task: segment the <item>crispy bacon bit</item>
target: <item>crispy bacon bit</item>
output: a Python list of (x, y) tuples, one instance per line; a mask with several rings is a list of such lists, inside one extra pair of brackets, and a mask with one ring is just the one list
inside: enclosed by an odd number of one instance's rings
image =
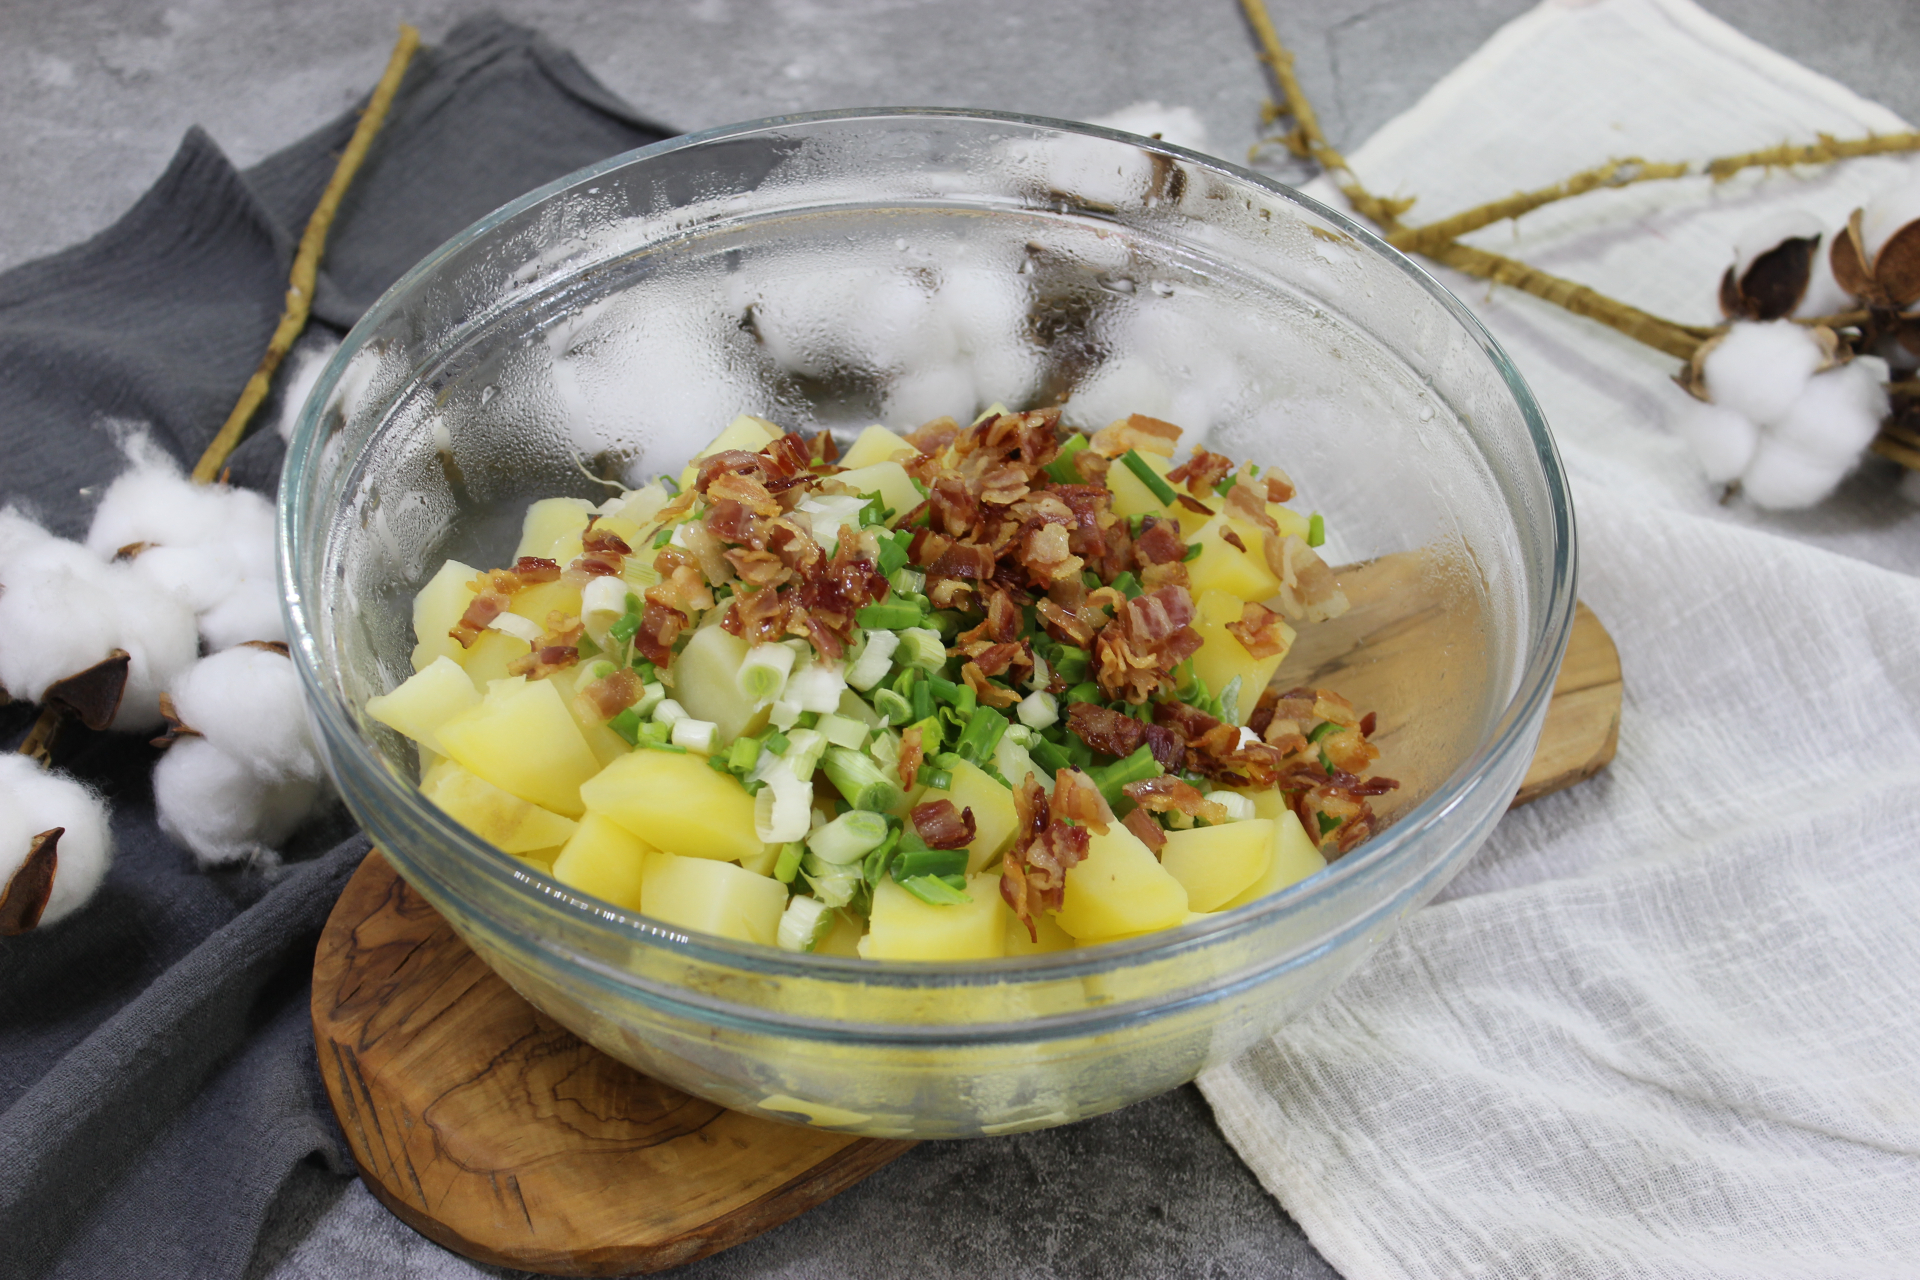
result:
[(636, 672), (621, 666), (608, 675), (581, 686), (576, 692), (575, 699), (600, 720), (609, 720), (622, 711), (638, 702), (644, 693), (644, 685)]
[(1077, 702), (1068, 706), (1068, 730), (1095, 752), (1118, 758), (1130, 755), (1144, 741), (1146, 727), (1140, 721), (1103, 706), (1088, 702)]
[(1169, 472), (1165, 478), (1171, 484), (1185, 484), (1189, 492), (1198, 498), (1212, 493), (1217, 485), (1233, 470), (1233, 462), (1225, 456), (1213, 453), (1198, 446), (1189, 460)]
[(1133, 550), (1137, 561), (1143, 566), (1183, 562), (1187, 549), (1174, 523), (1150, 515), (1143, 519), (1140, 535), (1133, 541)]
[(906, 435), (905, 439), (924, 455), (936, 455), (946, 450), (960, 433), (960, 429), (956, 421), (950, 416), (943, 416), (927, 422)]
[(1239, 640), (1252, 658), (1263, 659), (1287, 652), (1293, 643), (1294, 633), (1279, 614), (1255, 602), (1246, 602), (1239, 620), (1227, 624), (1226, 630)]
[(575, 663), (578, 657), (577, 647), (565, 645), (543, 645), (532, 647), (529, 652), (509, 661), (506, 668), (508, 676), (526, 676), (529, 680), (542, 679)]
[(590, 523), (582, 538), (583, 549), (588, 553), (617, 555), (622, 557), (632, 554), (632, 548), (620, 537), (611, 530), (603, 528), (598, 524), (597, 517), (595, 522)]
[(1107, 474), (1110, 469), (1112, 460), (1088, 447), (1073, 455), (1072, 466), (1085, 485), (1092, 486), (1105, 486)]
[(1122, 792), (1140, 808), (1152, 812), (1176, 811), (1211, 824), (1220, 824), (1229, 820), (1225, 805), (1207, 799), (1192, 785), (1175, 776), (1163, 775), (1159, 777), (1131, 782), (1122, 786)]
[[(1183, 587), (1170, 586), (1130, 599), (1095, 639), (1095, 655), (1098, 665), (1096, 678), (1107, 696), (1137, 704), (1145, 701), (1171, 677), (1172, 669), (1200, 648), (1201, 638), (1189, 625), (1194, 615), (1191, 597)], [(1098, 590), (1089, 596), (1090, 604), (1102, 594)]]
[(1052, 815), (1047, 795), (1031, 773), (1013, 790), (1017, 821), (1015, 842), (1004, 857), (1001, 884), (1002, 896), (1019, 921), (1027, 927), (1031, 939), (1037, 940), (1034, 912), (1043, 909), (1058, 910), (1063, 902), (1065, 872), (1085, 858), (1091, 837), (1087, 828), (1069, 824)]
[(897, 771), (904, 790), (911, 791), (916, 785), (919, 771), (924, 760), (923, 729), (916, 723), (903, 732)]
[(1284, 503), (1292, 500), (1296, 492), (1294, 485), (1287, 473), (1276, 467), (1268, 467), (1264, 477), (1264, 484), (1267, 501), (1275, 503)]
[(1171, 731), (1160, 724), (1143, 725), (1145, 742), (1154, 758), (1164, 769), (1173, 770), (1182, 767), (1186, 755), (1184, 743)]
[(1026, 533), (1020, 561), (1031, 575), (1035, 584), (1044, 587), (1059, 578), (1078, 575), (1085, 561), (1071, 553), (1069, 527), (1062, 523), (1044, 523)]
[(950, 800), (942, 799), (914, 806), (909, 815), (916, 832), (930, 849), (945, 850), (965, 848), (971, 844), (976, 835), (976, 823), (970, 807), (958, 812)]
[(984, 582), (992, 577), (995, 569), (995, 559), (991, 548), (974, 544), (954, 543), (945, 549), (933, 563), (926, 567), (929, 580), (936, 578), (957, 578)]
[[(555, 561), (547, 558), (527, 556), (518, 559), (512, 572), (525, 585), (535, 585), (558, 581), (561, 576), (561, 566)], [(628, 554), (623, 549), (620, 554)]]
[(1245, 543), (1231, 527), (1223, 524), (1219, 530), (1221, 539), (1238, 550), (1244, 553), (1248, 550)]
[(1182, 432), (1181, 428), (1171, 423), (1141, 414), (1133, 414), (1101, 429), (1090, 437), (1090, 451), (1110, 459), (1119, 458), (1131, 449), (1171, 458)]
[(1011, 643), (1019, 636), (1022, 624), (1021, 610), (1009, 591), (997, 588), (989, 594), (986, 616), (978, 626), (960, 634), (957, 639), (963, 646), (982, 642), (997, 644)]
[(1185, 494), (1176, 493), (1175, 498), (1176, 504), (1203, 517), (1210, 517), (1215, 513), (1212, 508)]
[(1081, 617), (1078, 612), (1068, 610), (1051, 599), (1044, 599), (1036, 603), (1036, 611), (1044, 628), (1056, 640), (1084, 649), (1094, 637), (1094, 630)]
[(661, 582), (647, 588), (644, 594), (645, 600), (687, 614), (712, 608), (714, 601), (706, 580), (697, 567), (681, 563)]
[[(787, 432), (774, 440), (760, 453), (763, 482), (770, 492), (782, 492), (811, 478), (811, 469), (817, 458), (816, 444), (798, 433)], [(830, 438), (824, 431), (815, 438)]]
[(1318, 622), (1342, 615), (1350, 605), (1329, 567), (1305, 541), (1295, 534), (1282, 539), (1268, 538), (1265, 543), (1265, 555), (1269, 568), (1281, 582), (1279, 597), (1283, 611), (1290, 617)]
[(1157, 857), (1168, 842), (1165, 831), (1148, 813), (1145, 809), (1136, 807), (1128, 813), (1122, 824), (1140, 840)]
[(640, 626), (634, 637), (635, 647), (646, 660), (663, 669), (671, 664), (672, 646), (679, 633), (691, 623), (687, 615), (673, 608), (649, 599), (643, 611)]
[(1057, 818), (1070, 819), (1087, 827), (1097, 834), (1106, 834), (1115, 817), (1104, 797), (1086, 773), (1070, 768), (1057, 772), (1052, 799), (1052, 811)]
[(962, 677), (967, 686), (973, 689), (979, 703), (998, 709), (1004, 709), (1021, 701), (1021, 694), (1004, 686), (991, 683), (977, 662), (969, 661), (962, 666)]
[(506, 594), (490, 586), (477, 593), (455, 625), (447, 633), (465, 648), (471, 648), (480, 635), (489, 628), (495, 618), (510, 608), (512, 599)]
[(1377, 713), (1370, 711), (1363, 716), (1359, 723), (1358, 728), (1363, 736), (1370, 738), (1375, 731), (1377, 724)]

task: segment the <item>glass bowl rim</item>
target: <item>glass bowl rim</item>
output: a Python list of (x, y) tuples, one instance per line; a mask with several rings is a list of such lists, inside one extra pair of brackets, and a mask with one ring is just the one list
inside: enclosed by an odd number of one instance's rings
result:
[[(549, 182), (483, 216), (414, 265), (380, 296), (343, 339), (302, 406), (286, 453), (276, 510), (276, 553), (283, 616), (310, 714), (345, 748), (358, 779), (425, 824), (499, 890), (537, 908), (565, 905), (586, 929), (604, 929), (631, 945), (671, 949), (688, 961), (743, 973), (907, 988), (1070, 979), (1230, 942), (1335, 885), (1367, 876), (1438, 824), (1528, 742), (1527, 731), (1551, 692), (1573, 624), (1577, 562), (1573, 505), (1567, 478), (1543, 411), (1509, 356), (1472, 311), (1430, 273), (1348, 215), (1254, 170), (1173, 144), (1091, 124), (1018, 113), (939, 107), (868, 107), (776, 115), (683, 134), (612, 156)], [(454, 822), (386, 767), (354, 724), (351, 712), (323, 679), (317, 633), (306, 622), (310, 605), (297, 573), (297, 556), (304, 548), (299, 514), (319, 457), (319, 416), (351, 359), (418, 282), (491, 231), (529, 209), (614, 170), (720, 141), (801, 126), (838, 122), (899, 123), (926, 119), (995, 123), (1098, 139), (1166, 156), (1253, 187), (1325, 221), (1404, 274), (1439, 305), (1487, 357), (1519, 409), (1548, 500), (1546, 534), (1552, 538), (1549, 596), (1542, 602), (1516, 690), (1494, 715), (1495, 729), (1421, 801), (1362, 846), (1304, 880), (1214, 918), (1085, 949), (966, 961), (903, 961), (815, 955), (689, 932), (588, 897), (502, 852)], [(546, 937), (526, 936), (534, 949), (628, 987), (651, 985), (595, 963)], [(775, 1010), (740, 1005), (738, 1016), (757, 1023), (782, 1020)], [(1345, 922), (1303, 952), (1310, 957), (1349, 932), (1354, 920)], [(929, 1031), (985, 1027), (985, 1023), (917, 1024)], [(488, 923), (513, 933), (525, 933), (489, 910)], [(1231, 987), (1247, 976), (1243, 970), (1223, 976)], [(558, 273), (541, 281), (543, 288), (572, 277)]]

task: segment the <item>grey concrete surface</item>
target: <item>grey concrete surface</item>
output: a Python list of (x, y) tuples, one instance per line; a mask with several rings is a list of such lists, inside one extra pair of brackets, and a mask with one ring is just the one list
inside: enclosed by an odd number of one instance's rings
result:
[[(685, 3), (503, 0), (491, 6), (573, 50), (608, 86), (666, 125), (689, 129), (786, 111), (883, 104), (963, 105), (1083, 118), (1151, 98), (1200, 111), (1217, 153), (1238, 160), (1258, 135), (1265, 88), (1253, 46), (1234, 0), (1175, 5), (1126, 0), (704, 0)], [(159, 175), (188, 125), (203, 124), (239, 165), (250, 164), (336, 115), (372, 85), (403, 16), (433, 39), (483, 5), (469, 0), (417, 0), (405, 9), (371, 0), (302, 4), (284, 0), (3, 0), (0, 16), (0, 270), (75, 242), (109, 224)], [(1230, 1151), (1192, 1088), (1057, 1132), (987, 1142), (927, 1144), (832, 1203), (747, 1245), (681, 1273), (698, 1277), (1114, 1276), (1318, 1277), (1334, 1274)], [(1273, 14), (1336, 143), (1356, 145), (1529, 5), (1523, 0), (1334, 0), (1313, 6), (1273, 2)], [(1911, 0), (1854, 0), (1835, 6), (1777, 0), (1706, 0), (1706, 7), (1753, 36), (1904, 114), (1920, 119), (1920, 7)], [(360, 1192), (315, 1169), (291, 1179), (255, 1260), (254, 1274), (293, 1278), (485, 1275), (409, 1234)]]

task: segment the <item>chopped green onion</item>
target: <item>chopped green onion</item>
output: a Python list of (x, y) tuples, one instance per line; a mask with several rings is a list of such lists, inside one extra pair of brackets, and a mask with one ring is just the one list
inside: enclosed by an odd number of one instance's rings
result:
[(779, 731), (775, 730), (766, 734), (762, 740), (764, 750), (776, 756), (781, 756), (788, 750), (791, 744), (789, 739)]
[(1102, 697), (1101, 690), (1095, 682), (1087, 681), (1079, 684), (1068, 690), (1064, 696), (1066, 702), (1071, 703), (1081, 702), (1094, 703), (1101, 703)]
[(1055, 650), (1051, 659), (1053, 668), (1063, 681), (1076, 684), (1086, 676), (1090, 661), (1090, 656), (1087, 650), (1073, 646), (1062, 644)]
[(843, 747), (835, 747), (825, 753), (820, 764), (831, 783), (856, 810), (883, 813), (897, 808), (905, 799), (896, 777), (890, 777), (869, 755)]
[(796, 655), (792, 647), (776, 642), (764, 642), (753, 645), (747, 652), (735, 676), (735, 683), (740, 694), (755, 704), (774, 701), (784, 691), (791, 674)]
[(837, 865), (844, 865), (860, 861), (864, 856), (887, 840), (890, 830), (887, 820), (877, 813), (855, 809), (811, 831), (805, 841), (808, 852), (820, 860)]
[(639, 628), (641, 620), (639, 614), (629, 613), (614, 621), (608, 628), (609, 638), (623, 645), (629, 643)]
[(922, 681), (914, 684), (912, 691), (912, 719), (917, 720), (925, 720), (933, 714), (934, 702), (934, 693), (928, 682)]
[(1309, 528), (1306, 541), (1310, 547), (1319, 547), (1325, 543), (1325, 524), (1323, 516), (1316, 512), (1310, 517)]
[(1238, 480), (1238, 475), (1230, 473), (1222, 480), (1215, 485), (1214, 490), (1217, 495), (1223, 498), (1227, 496)]
[(928, 761), (938, 768), (951, 771), (957, 769), (966, 762), (963, 757), (952, 751), (944, 751), (937, 753), (929, 753)]
[(829, 713), (821, 716), (816, 727), (829, 743), (842, 748), (859, 748), (867, 741), (868, 729), (866, 725), (855, 719), (833, 713)]
[(782, 949), (794, 952), (811, 952), (832, 930), (834, 919), (832, 909), (816, 898), (800, 895), (791, 899), (781, 917), (776, 936), (777, 945)]
[(632, 664), (632, 668), (644, 684), (658, 682), (658, 670), (652, 662), (637, 657)]
[(1121, 458), (1122, 463), (1147, 487), (1162, 506), (1172, 507), (1176, 500), (1175, 492), (1150, 466), (1136, 449), (1130, 449)]
[(965, 875), (969, 859), (968, 851), (963, 848), (951, 850), (914, 850), (899, 852), (892, 861), (891, 873), (898, 882), (913, 876), (928, 875), (934, 876)]
[(911, 598), (914, 603), (919, 603), (925, 588), (925, 571), (903, 565), (885, 573), (890, 587), (895, 594)]
[(1057, 722), (1060, 718), (1056, 699), (1051, 693), (1041, 690), (1030, 694), (1018, 704), (1017, 713), (1022, 725), (1032, 729), (1042, 729)]
[(1094, 768), (1088, 773), (1091, 779), (1110, 805), (1117, 805), (1123, 799), (1121, 788), (1128, 783), (1158, 777), (1164, 772), (1148, 746), (1143, 744), (1130, 755), (1107, 765)]
[(877, 537), (879, 565), (882, 574), (889, 577), (908, 566), (911, 560), (909, 546), (912, 536), (904, 531), (888, 534), (883, 534)]
[(825, 862), (809, 854), (802, 861), (801, 868), (815, 897), (830, 907), (846, 906), (861, 887), (860, 867), (850, 865), (844, 866)]
[(733, 740), (725, 757), (726, 766), (731, 772), (742, 773), (749, 771), (757, 764), (762, 752), (762, 743), (760, 739), (748, 735)]
[(1311, 744), (1317, 744), (1323, 739), (1340, 730), (1341, 726), (1337, 723), (1332, 721), (1323, 721), (1307, 734), (1307, 741)]
[(874, 709), (891, 724), (898, 725), (910, 721), (913, 717), (913, 706), (907, 699), (891, 689), (881, 688), (874, 691), (871, 698)]
[(641, 724), (641, 717), (635, 708), (629, 707), (616, 715), (608, 721), (608, 726), (631, 746), (637, 746)]
[(1130, 571), (1123, 571), (1114, 578), (1111, 585), (1129, 599), (1136, 598), (1142, 594), (1142, 590), (1135, 575)]
[(948, 657), (946, 647), (938, 631), (925, 627), (916, 626), (903, 629), (898, 634), (897, 661), (937, 674), (946, 664)]
[(856, 621), (862, 628), (896, 630), (918, 626), (925, 620), (925, 614), (918, 606), (896, 601), (887, 601), (863, 606), (856, 611)]
[(1082, 484), (1083, 480), (1073, 462), (1076, 455), (1088, 447), (1089, 439), (1084, 433), (1074, 433), (1062, 444), (1056, 457), (1043, 468), (1055, 481), (1062, 484)]
[(602, 651), (589, 635), (582, 634), (576, 641), (576, 652), (581, 659), (597, 657)]
[(1231, 724), (1239, 724), (1239, 701), (1242, 684), (1242, 676), (1236, 674), (1216, 698), (1221, 714), (1217, 717)]
[(1030, 755), (1040, 766), (1050, 772), (1056, 773), (1063, 769), (1073, 767), (1073, 762), (1067, 753), (1061, 746), (1043, 738), (1036, 741), (1029, 748)]
[(949, 609), (934, 610), (928, 617), (927, 621), (944, 639), (951, 640), (958, 632), (964, 619), (962, 614), (957, 610)]
[(1188, 545), (1183, 557), (1184, 562), (1190, 563), (1198, 559), (1203, 552), (1204, 548), (1202, 544), (1197, 541)]
[(707, 755), (706, 762), (709, 768), (717, 772), (733, 776), (733, 771), (729, 766), (727, 757), (720, 753), (712, 753)]
[(923, 755), (930, 760), (940, 752), (944, 738), (943, 727), (938, 716), (930, 716), (908, 727), (919, 727), (922, 732), (921, 744)]
[[(971, 897), (961, 890), (965, 883), (963, 877), (955, 876), (940, 878), (929, 875), (920, 875), (898, 881), (902, 887), (928, 905), (964, 905), (972, 902)], [(959, 886), (954, 885), (955, 879), (960, 881)]]
[(795, 776), (803, 780), (809, 779), (818, 766), (829, 745), (823, 736), (811, 728), (796, 728), (789, 734), (790, 745), (781, 758), (790, 764)]
[(704, 754), (712, 752), (718, 729), (715, 722), (686, 717), (676, 721), (672, 725), (671, 740), (673, 745)]
[(1007, 720), (1000, 712), (988, 707), (976, 707), (968, 719), (966, 725), (955, 745), (955, 752), (970, 763), (980, 765), (990, 759), (993, 749), (1007, 728)]
[(848, 686), (865, 693), (884, 680), (890, 668), (900, 641), (896, 633), (884, 630), (869, 630), (864, 633), (865, 641), (858, 655), (846, 670), (845, 676)]
[(937, 790), (950, 790), (953, 784), (953, 778), (951, 772), (946, 770), (935, 769), (922, 774), (922, 778), (927, 788)]
[(1339, 771), (1331, 760), (1329, 755), (1324, 746), (1318, 753), (1318, 758), (1329, 775), (1335, 774)]
[(680, 484), (675, 477), (663, 473), (658, 478), (659, 483), (673, 496), (678, 496), (681, 492)]
[(861, 878), (868, 887), (876, 886), (884, 873), (894, 851), (899, 845), (903, 836), (902, 828), (892, 827), (884, 842), (868, 854), (861, 867)]
[(864, 504), (859, 511), (858, 524), (860, 529), (883, 524), (897, 513), (892, 508), (885, 505), (882, 495), (878, 490), (861, 494)]
[(781, 847), (772, 872), (773, 878), (782, 883), (791, 884), (800, 867), (805, 847), (803, 842), (788, 842)]
[(1340, 826), (1343, 820), (1324, 813), (1317, 813), (1316, 818), (1320, 836), (1324, 837)]
[(656, 534), (652, 542), (652, 549), (657, 551), (663, 549), (669, 542), (673, 536), (674, 526), (663, 526)]

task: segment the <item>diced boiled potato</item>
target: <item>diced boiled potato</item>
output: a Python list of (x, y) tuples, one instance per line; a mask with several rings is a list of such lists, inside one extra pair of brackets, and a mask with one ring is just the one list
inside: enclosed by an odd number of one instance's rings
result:
[(371, 717), (405, 735), (430, 751), (441, 754), (437, 728), (453, 716), (479, 704), (481, 696), (464, 669), (448, 657), (440, 656), (389, 693), (368, 699), (366, 710)]
[(780, 427), (764, 419), (750, 415), (741, 415), (718, 434), (702, 449), (695, 454), (678, 479), (683, 492), (697, 479), (699, 461), (714, 454), (730, 450), (739, 450), (755, 453), (759, 452), (784, 433)]
[(1019, 956), (1059, 951), (1071, 948), (1074, 944), (1073, 938), (1062, 929), (1052, 915), (1043, 911), (1033, 915), (1034, 935), (1030, 936), (1027, 928), (1009, 909), (1005, 914), (1006, 923), (1004, 955)]
[[(1168, 928), (1214, 918), (1219, 912), (1207, 912), (1189, 911), (1186, 915), (1168, 925), (1124, 934), (1073, 939), (1072, 946), (1079, 948), (1087, 948), (1136, 938)], [(1090, 994), (1102, 995), (1112, 999), (1111, 988), (1115, 985), (1110, 975), (1094, 975), (1085, 980)]]
[(859, 958), (858, 944), (863, 936), (862, 924), (843, 911), (835, 911), (835, 921), (829, 933), (816, 944), (813, 954), (829, 955)]
[(976, 827), (976, 837), (970, 848), (969, 873), (979, 872), (1002, 854), (1012, 841), (1018, 821), (1010, 790), (972, 764), (961, 762), (952, 771), (952, 786), (948, 789), (927, 788), (914, 803), (924, 804), (943, 799), (950, 800), (956, 810), (972, 809)]
[(716, 772), (697, 755), (641, 750), (614, 761), (579, 789), (586, 807), (609, 817), (655, 848), (688, 857), (732, 862), (759, 856), (764, 848), (754, 824), (754, 802), (734, 776)]
[(1112, 823), (1106, 835), (1092, 834), (1087, 858), (1067, 870), (1062, 908), (1055, 916), (1060, 928), (1075, 938), (1102, 938), (1168, 927), (1181, 921), (1190, 910), (1186, 889), (1123, 824)]
[(881, 425), (873, 425), (864, 429), (840, 460), (841, 465), (850, 469), (858, 469), (905, 455), (909, 457), (918, 453), (917, 448), (899, 435)]
[(1272, 820), (1255, 819), (1167, 832), (1167, 843), (1160, 852), (1160, 864), (1186, 888), (1190, 911), (1213, 912), (1262, 877), (1271, 863), (1276, 839)]
[(1277, 820), (1282, 815), (1291, 811), (1285, 793), (1275, 788), (1253, 790), (1244, 790), (1239, 793), (1251, 799), (1256, 817)]
[(884, 504), (892, 509), (895, 517), (904, 517), (923, 501), (922, 495), (900, 463), (893, 461), (882, 461), (865, 467), (842, 472), (833, 478), (860, 494), (879, 492)]
[(561, 882), (629, 910), (642, 910), (642, 884), (645, 856), (654, 850), (626, 829), (606, 816), (589, 811), (578, 824), (578, 829), (553, 862), (553, 875)]
[[(1236, 676), (1241, 680), (1237, 724), (1246, 724), (1269, 681), (1286, 655), (1286, 650), (1257, 660), (1227, 628), (1241, 618), (1246, 602), (1227, 592), (1215, 589), (1197, 593), (1193, 629), (1202, 637), (1203, 645), (1193, 656), (1195, 674), (1203, 680), (1212, 695), (1218, 696)], [(1285, 631), (1290, 646), (1294, 634), (1290, 626)]]
[(544, 629), (547, 625), (549, 613), (557, 611), (570, 619), (580, 615), (582, 592), (580, 586), (561, 580), (527, 587), (511, 596), (510, 612), (536, 623)]
[(583, 683), (591, 683), (590, 669), (592, 665), (590, 661), (554, 672), (546, 677), (555, 687), (589, 747), (602, 766), (631, 753), (633, 747), (611, 729), (591, 706), (584, 706), (575, 696)]
[[(1216, 515), (1186, 534), (1187, 541), (1201, 545), (1202, 551), (1188, 566), (1190, 589), (1196, 595), (1209, 590), (1220, 590), (1246, 601), (1265, 600), (1278, 592), (1279, 582), (1267, 567), (1259, 537), (1249, 537), (1223, 515)], [(1246, 552), (1234, 547), (1221, 536), (1221, 530), (1231, 527), (1247, 547)]]
[(516, 658), (524, 656), (531, 651), (530, 643), (500, 630), (490, 629), (481, 634), (470, 648), (460, 649), (455, 641), (455, 657), (476, 687), (483, 690), (496, 681), (509, 678), (508, 666)]
[(553, 862), (563, 849), (560, 845), (546, 848), (512, 856), (528, 866), (550, 876)]
[[(1279, 537), (1284, 540), (1287, 536), (1298, 536), (1304, 540), (1308, 535), (1310, 528), (1310, 519), (1279, 503), (1270, 502), (1265, 504), (1267, 513), (1276, 523)], [(1252, 549), (1256, 545), (1248, 539), (1248, 546)]]
[(583, 499), (562, 497), (538, 500), (530, 505), (523, 520), (521, 536), (515, 552), (515, 558), (526, 557), (553, 558), (554, 547), (564, 539), (578, 539), (594, 509), (593, 504)]
[(640, 909), (647, 915), (670, 924), (715, 935), (772, 946), (776, 943), (779, 921), (788, 899), (788, 887), (775, 880), (746, 870), (730, 862), (651, 851), (644, 859)]
[[(1152, 515), (1168, 518), (1177, 517), (1178, 504), (1172, 507), (1162, 505), (1147, 486), (1121, 461), (1115, 460), (1107, 474), (1107, 483), (1114, 496), (1111, 509), (1117, 514), (1126, 517)], [(1152, 453), (1141, 452), (1141, 456), (1155, 474), (1164, 477), (1173, 467), (1171, 460)]]
[(744, 734), (756, 733), (768, 723), (768, 708), (758, 707), (739, 690), (736, 677), (750, 647), (748, 642), (716, 624), (698, 628), (672, 663), (673, 696), (694, 719), (712, 721), (717, 727), (717, 741), (725, 743)]
[(466, 769), (497, 786), (545, 808), (574, 817), (583, 812), (580, 786), (600, 771), (600, 765), (553, 684), (549, 680), (529, 681), (517, 677), (491, 682), (481, 703), (441, 724), (438, 734), (446, 755)]
[(660, 510), (668, 504), (672, 499), (665, 486), (657, 479), (639, 488), (623, 492), (621, 506), (613, 513), (620, 518), (630, 522), (637, 529), (650, 525)]
[(1221, 910), (1242, 906), (1307, 878), (1326, 868), (1327, 863), (1315, 844), (1308, 836), (1294, 813), (1282, 806), (1274, 820), (1274, 844), (1267, 871), (1253, 883), (1222, 905)]
[(466, 652), (449, 633), (462, 617), (475, 595), (471, 585), (479, 573), (475, 568), (454, 560), (448, 560), (415, 597), (412, 612), (416, 644), (411, 658), (416, 671), (423, 669), (437, 657), (443, 656), (461, 660)]
[(859, 943), (859, 954), (868, 959), (929, 960), (956, 960), (1000, 957), (1005, 951), (1007, 909), (999, 891), (998, 874), (969, 875), (966, 892), (972, 901), (958, 905), (931, 905), (921, 900), (887, 876), (874, 889), (868, 934)]
[(428, 771), (420, 783), (423, 796), (476, 835), (508, 853), (522, 854), (563, 845), (574, 835), (577, 823), (499, 788), (448, 759)]
[(765, 845), (760, 854), (740, 860), (742, 867), (757, 874), (771, 876), (778, 862), (781, 847), (777, 845)]

